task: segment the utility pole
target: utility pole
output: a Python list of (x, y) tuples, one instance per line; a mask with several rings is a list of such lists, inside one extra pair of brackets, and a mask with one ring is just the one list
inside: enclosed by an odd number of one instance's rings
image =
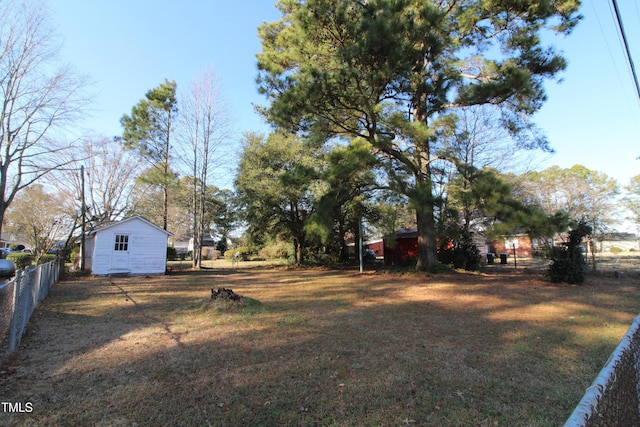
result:
[(359, 258), (359, 268), (361, 274), (364, 270), (363, 265), (363, 220), (361, 216), (359, 224), (358, 250)]

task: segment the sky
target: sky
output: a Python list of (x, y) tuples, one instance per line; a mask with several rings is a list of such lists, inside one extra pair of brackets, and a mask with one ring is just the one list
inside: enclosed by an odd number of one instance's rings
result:
[[(120, 118), (144, 97), (145, 93), (167, 79), (177, 81), (179, 91), (188, 87), (193, 79), (206, 68), (212, 66), (219, 79), (237, 122), (238, 140), (244, 131), (268, 132), (269, 128), (254, 111), (254, 104), (265, 104), (264, 96), (258, 94), (255, 79), (257, 75), (256, 54), (261, 50), (256, 28), (263, 22), (277, 20), (280, 15), (274, 5), (276, 0), (173, 0), (118, 0), (100, 1), (74, 0), (50, 0), (53, 21), (63, 44), (62, 55), (81, 74), (87, 75), (93, 82), (91, 89), (95, 94), (92, 114), (83, 124), (92, 134), (110, 136), (121, 135)], [(625, 185), (632, 176), (640, 173), (640, 104), (612, 12), (611, 2), (603, 0), (583, 0), (582, 12), (584, 19), (569, 37), (558, 36), (549, 40), (568, 59), (568, 69), (560, 75), (561, 82), (551, 81), (546, 84), (548, 100), (533, 120), (546, 134), (555, 153), (536, 156), (535, 167), (540, 170), (555, 164), (565, 169), (577, 163), (604, 173)], [(640, 7), (636, 0), (618, 0), (633, 57), (640, 68)]]

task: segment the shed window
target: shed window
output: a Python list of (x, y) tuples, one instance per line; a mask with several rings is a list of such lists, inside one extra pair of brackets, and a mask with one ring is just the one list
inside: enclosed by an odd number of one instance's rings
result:
[(115, 251), (128, 251), (128, 242), (129, 236), (127, 235), (115, 235)]

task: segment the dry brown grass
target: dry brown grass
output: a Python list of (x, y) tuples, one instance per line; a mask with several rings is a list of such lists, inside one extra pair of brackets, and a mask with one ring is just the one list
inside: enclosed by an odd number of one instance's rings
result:
[[(620, 280), (593, 278), (584, 286), (550, 285), (539, 276), (503, 269), (491, 274), (454, 273), (432, 276), (312, 269), (293, 270), (262, 267), (254, 269), (220, 269), (149, 278), (101, 278), (60, 282), (37, 310), (21, 348), (3, 369), (1, 384), (2, 401), (32, 403), (33, 412), (18, 414), (0, 413), (1, 425), (186, 426), (403, 426), (546, 426), (563, 424), (640, 309), (640, 296), (637, 278), (626, 276)], [(209, 297), (211, 288), (227, 287), (248, 298), (241, 306), (213, 303)]]

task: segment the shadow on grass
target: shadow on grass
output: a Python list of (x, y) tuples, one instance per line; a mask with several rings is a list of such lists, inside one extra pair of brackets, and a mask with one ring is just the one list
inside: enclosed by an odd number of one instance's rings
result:
[[(63, 282), (52, 289), (52, 295), (35, 318), (33, 330), (15, 359), (15, 373), (2, 382), (5, 399), (35, 402), (33, 413), (0, 416), (3, 425), (78, 425), (350, 425), (558, 425), (565, 420), (640, 308), (637, 286), (628, 281), (579, 286), (552, 286), (531, 275), (446, 274), (441, 276), (373, 274), (309, 269), (305, 270), (258, 270), (208, 274), (199, 273), (159, 278), (117, 278), (69, 286)], [(261, 303), (231, 310), (218, 310), (204, 303), (214, 282)]]

